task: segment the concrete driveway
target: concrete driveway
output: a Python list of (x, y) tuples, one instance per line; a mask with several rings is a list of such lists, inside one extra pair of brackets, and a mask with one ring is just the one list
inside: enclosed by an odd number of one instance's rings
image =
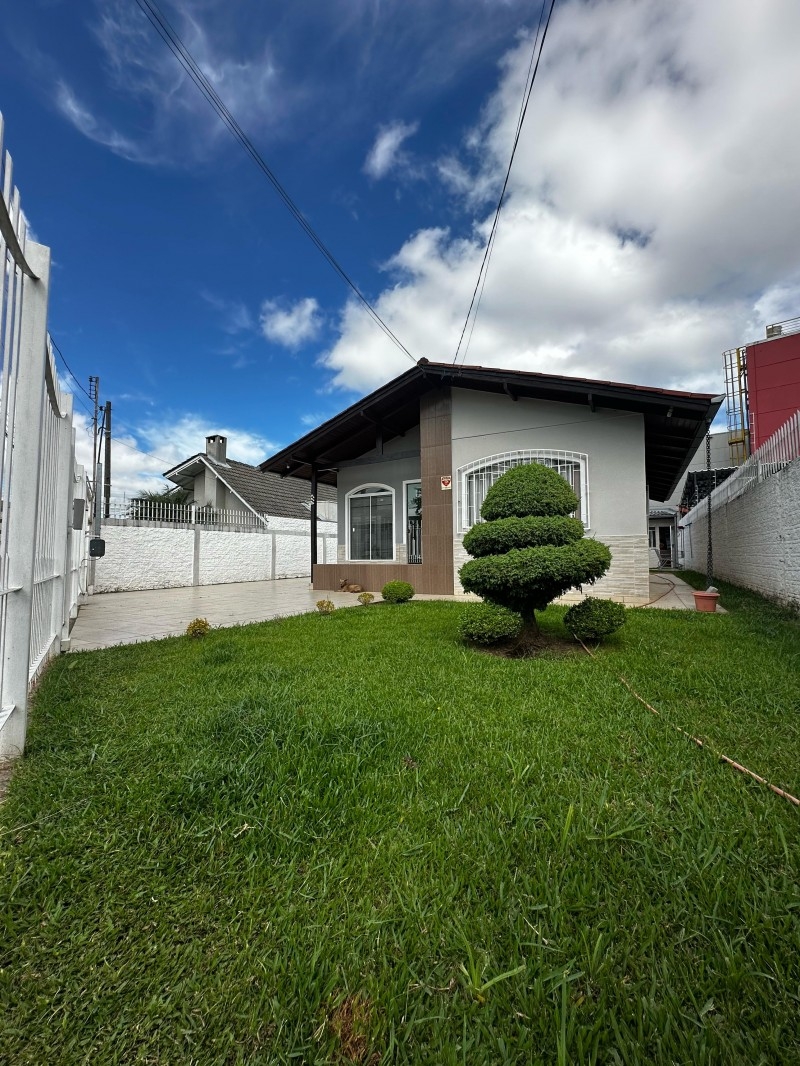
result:
[(354, 594), (312, 591), (307, 578), (155, 590), (95, 594), (81, 608), (71, 633), (70, 651), (89, 650), (183, 634), (191, 619), (205, 617), (214, 628), (251, 623), (315, 610), (317, 601), (324, 598), (331, 599), (337, 607), (359, 606)]

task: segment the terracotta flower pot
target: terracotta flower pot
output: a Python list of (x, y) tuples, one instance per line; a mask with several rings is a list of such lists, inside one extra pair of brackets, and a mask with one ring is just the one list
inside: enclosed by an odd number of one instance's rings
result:
[(700, 612), (713, 613), (716, 611), (716, 607), (719, 596), (719, 592), (701, 591), (693, 591), (696, 610)]

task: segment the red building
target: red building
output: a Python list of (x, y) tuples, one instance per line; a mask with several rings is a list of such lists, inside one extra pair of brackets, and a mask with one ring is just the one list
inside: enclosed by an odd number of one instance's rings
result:
[(746, 350), (747, 396), (751, 453), (782, 426), (800, 407), (800, 332), (787, 333), (787, 329), (800, 330), (800, 319), (767, 328), (768, 339), (748, 344)]

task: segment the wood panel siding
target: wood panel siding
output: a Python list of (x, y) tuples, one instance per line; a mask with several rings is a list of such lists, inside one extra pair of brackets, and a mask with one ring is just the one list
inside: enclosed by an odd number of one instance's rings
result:
[(342, 580), (361, 585), (367, 590), (379, 593), (384, 584), (393, 580), (409, 581), (420, 594), (452, 595), (454, 591), (453, 514), (455, 487), (445, 491), (441, 486), (441, 477), (452, 477), (451, 414), (451, 398), (449, 388), (429, 391), (420, 398), (420, 463), (422, 502), (422, 564), (394, 563), (348, 562), (314, 565), (312, 582), (315, 590), (336, 590)]
[(429, 573), (427, 579), (435, 593), (452, 594), (454, 590), (453, 567), (453, 506), (455, 487), (445, 492), (440, 485), (442, 476), (452, 477), (452, 409), (450, 388), (429, 391), (420, 397), (420, 460), (422, 503), (422, 564)]

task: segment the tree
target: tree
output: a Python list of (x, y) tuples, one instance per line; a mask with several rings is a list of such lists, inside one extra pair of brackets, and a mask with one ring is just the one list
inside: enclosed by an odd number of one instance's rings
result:
[(570, 485), (555, 471), (536, 462), (511, 468), (488, 490), (481, 509), (482, 523), (477, 524), (464, 536), (464, 546), (473, 558), (461, 567), (459, 574), (464, 590), (479, 594), (487, 601), (516, 611), (523, 619), (522, 642), (529, 642), (541, 635), (534, 612), (546, 608), (551, 601), (574, 587), (593, 583), (607, 571), (611, 561), (610, 550), (603, 544), (585, 536), (582, 521), (570, 516), (578, 508), (578, 500)]
[(171, 514), (165, 505), (176, 506), (187, 506), (192, 498), (189, 490), (174, 486), (156, 491), (151, 490), (142, 492), (129, 500), (127, 509), (130, 517), (140, 519), (170, 520), (162, 516)]

